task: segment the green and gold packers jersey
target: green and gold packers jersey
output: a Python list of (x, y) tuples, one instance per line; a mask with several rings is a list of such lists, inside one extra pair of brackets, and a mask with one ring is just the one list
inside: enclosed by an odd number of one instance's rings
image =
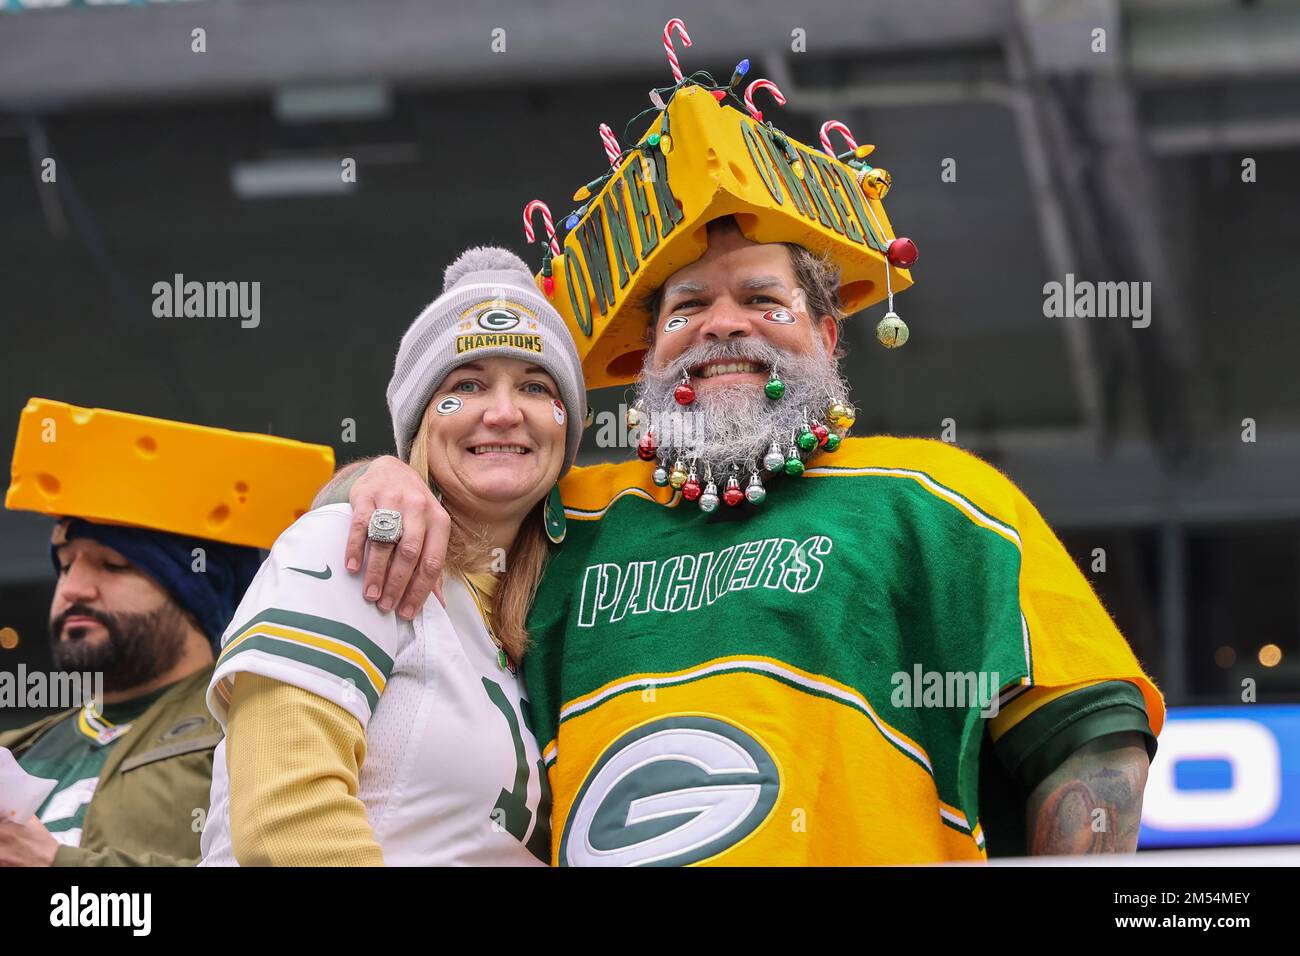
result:
[(1042, 770), (1047, 741), (1088, 717), (1093, 735), (1136, 729), (1154, 742), (1163, 721), (1163, 701), (1076, 565), (1028, 499), (995, 467), (937, 440), (877, 438), (846, 440), (836, 454), (816, 457), (802, 476), (773, 481), (766, 502), (704, 513), (670, 488), (656, 489), (641, 461), (576, 469), (561, 484), (569, 531), (550, 564), (529, 620), (534, 643), (524, 663), (534, 723), (553, 793), (552, 860), (559, 865), (833, 865), (979, 859), (987, 855), (979, 805), (981, 755), (992, 746), (1022, 781)]

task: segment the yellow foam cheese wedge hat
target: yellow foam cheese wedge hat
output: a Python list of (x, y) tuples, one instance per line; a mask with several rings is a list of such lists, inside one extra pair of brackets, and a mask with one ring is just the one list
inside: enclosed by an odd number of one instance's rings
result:
[[(895, 237), (881, 201), (890, 184), (889, 173), (864, 162), (873, 147), (852, 143), (845, 154), (831, 155), (828, 127), (848, 134), (842, 123), (828, 122), (822, 129), (823, 150), (807, 147), (764, 120), (748, 95), (742, 104), (732, 83), (722, 87), (700, 72), (651, 97), (663, 104), (634, 148), (617, 151), (609, 128), (601, 128), (612, 163), (606, 174), (576, 191), (577, 209), (558, 223), (563, 240), (554, 232), (539, 241), (547, 248), (536, 282), (565, 319), (577, 342), (588, 389), (633, 382), (643, 362), (648, 315), (639, 304), (678, 270), (699, 259), (707, 251), (707, 223), (731, 215), (746, 238), (759, 243), (792, 242), (829, 256), (841, 267), (840, 297), (847, 312), (856, 312), (910, 286), (915, 247), (909, 240)], [(542, 203), (535, 201), (525, 210), (526, 234), (533, 240), (533, 213)]]
[(269, 549), (281, 532), (309, 509), (314, 495), (333, 473), (334, 455), (331, 447), (260, 434), (244, 433), (95, 408), (84, 408), (42, 398), (31, 398), (22, 410), (5, 508), (169, 531), (232, 544)]

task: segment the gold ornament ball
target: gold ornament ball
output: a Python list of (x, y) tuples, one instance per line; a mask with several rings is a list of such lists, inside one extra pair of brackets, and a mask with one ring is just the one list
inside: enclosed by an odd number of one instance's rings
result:
[(687, 475), (683, 470), (674, 469), (670, 474), (669, 481), (671, 486), (676, 490), (681, 488), (687, 480)]
[(874, 167), (865, 173), (862, 179), (862, 188), (865, 195), (869, 198), (875, 200), (883, 200), (892, 185), (892, 178), (888, 171), (881, 167)]
[(894, 312), (890, 311), (882, 319), (876, 329), (876, 335), (881, 344), (887, 348), (894, 349), (902, 346), (908, 341), (909, 331), (905, 322)]
[(844, 404), (836, 402), (829, 406), (827, 413), (827, 419), (829, 423), (836, 426), (840, 426), (843, 419), (851, 415), (849, 410)]

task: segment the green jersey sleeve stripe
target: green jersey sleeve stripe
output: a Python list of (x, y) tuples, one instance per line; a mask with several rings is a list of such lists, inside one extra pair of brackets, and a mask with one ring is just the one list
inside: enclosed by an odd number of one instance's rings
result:
[(262, 623), (272, 623), (314, 632), (344, 641), (354, 646), (363, 653), (386, 679), (391, 676), (394, 665), (393, 658), (377, 644), (356, 628), (331, 619), (296, 611), (278, 608), (267, 608), (232, 632), (227, 644), (231, 643), (250, 628)]
[(243, 640), (229, 655), (224, 655), (219, 666), (223, 666), (242, 653), (251, 650), (259, 650), (272, 655), (290, 659), (328, 673), (338, 678), (341, 684), (350, 684), (366, 698), (372, 713), (379, 702), (379, 693), (373, 686), (364, 671), (355, 665), (342, 659), (300, 644), (263, 635), (253, 635)]

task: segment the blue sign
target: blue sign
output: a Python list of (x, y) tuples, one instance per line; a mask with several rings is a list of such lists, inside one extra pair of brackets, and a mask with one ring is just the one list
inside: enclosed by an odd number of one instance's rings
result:
[(1139, 846), (1143, 849), (1195, 846), (1300, 843), (1300, 705), (1243, 705), (1229, 707), (1171, 708), (1160, 736), (1158, 752), (1150, 770), (1144, 801)]

